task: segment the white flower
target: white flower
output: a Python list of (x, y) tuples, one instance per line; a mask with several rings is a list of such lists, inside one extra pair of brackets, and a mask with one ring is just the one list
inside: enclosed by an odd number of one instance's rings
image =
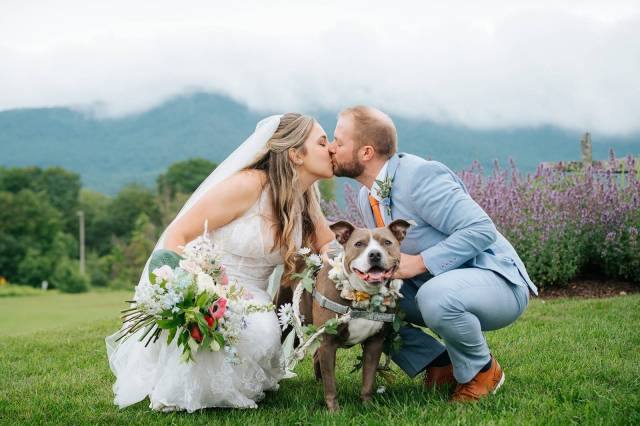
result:
[(198, 344), (193, 337), (189, 337), (187, 343), (190, 348), (192, 352), (196, 352), (199, 348)]
[(404, 282), (400, 279), (395, 279), (391, 281), (389, 286), (389, 290), (392, 296), (398, 297), (402, 298), (403, 296), (400, 291), (401, 288)]
[(341, 281), (345, 276), (344, 270), (343, 259), (344, 254), (342, 253), (337, 256), (333, 258), (329, 258), (329, 263), (332, 267), (329, 272), (329, 278), (336, 282)]
[(168, 265), (164, 265), (158, 268), (151, 272), (156, 276), (157, 280), (158, 279), (165, 281), (170, 281), (173, 277), (173, 272), (172, 268)]
[(216, 352), (220, 350), (220, 345), (217, 340), (213, 339), (210, 345), (210, 348), (211, 350)]
[(201, 294), (205, 292), (214, 292), (216, 287), (215, 283), (212, 277), (204, 273), (199, 273), (196, 278), (197, 288), (197, 294)]
[(336, 281), (340, 279), (341, 275), (340, 271), (335, 268), (333, 268), (328, 272), (328, 276), (332, 281)]
[(306, 247), (302, 247), (304, 248), (300, 248), (297, 253), (300, 255), (304, 256), (308, 255), (311, 251), (310, 248)]
[(320, 256), (316, 254), (312, 254), (314, 255), (309, 256), (309, 261), (313, 264), (318, 267), (322, 265), (322, 260)]
[(183, 259), (179, 261), (179, 266), (186, 271), (192, 274), (198, 274), (202, 272), (202, 269), (192, 260), (187, 259)]
[(377, 394), (381, 394), (385, 393), (386, 389), (384, 386), (379, 386), (376, 391)]
[(293, 319), (293, 309), (290, 303), (285, 304), (281, 305), (278, 311), (278, 319), (283, 331), (286, 330)]

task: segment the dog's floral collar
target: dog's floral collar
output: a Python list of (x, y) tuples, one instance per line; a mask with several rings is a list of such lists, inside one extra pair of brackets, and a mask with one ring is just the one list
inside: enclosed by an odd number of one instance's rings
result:
[(383, 313), (397, 306), (397, 299), (403, 297), (400, 291), (402, 284), (402, 280), (398, 279), (390, 280), (387, 284), (377, 287), (378, 293), (373, 293), (354, 288), (349, 279), (344, 266), (344, 253), (341, 253), (329, 261), (331, 268), (328, 273), (329, 278), (335, 283), (336, 289), (340, 290), (340, 296), (345, 299), (352, 301), (351, 308)]

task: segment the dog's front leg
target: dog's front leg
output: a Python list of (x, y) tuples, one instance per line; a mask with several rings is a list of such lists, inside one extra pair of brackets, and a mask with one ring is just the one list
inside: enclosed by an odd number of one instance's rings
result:
[(337, 394), (335, 380), (335, 369), (336, 353), (338, 344), (334, 339), (327, 335), (325, 335), (322, 343), (318, 350), (319, 356), (319, 362), (324, 389), (325, 399), (329, 411), (334, 412), (340, 409), (337, 400)]
[(376, 373), (383, 350), (384, 342), (384, 332), (380, 332), (365, 341), (363, 345), (363, 353), (362, 357), (363, 363), (363, 381), (361, 393), (361, 399), (363, 402), (367, 402), (371, 400), (375, 383)]

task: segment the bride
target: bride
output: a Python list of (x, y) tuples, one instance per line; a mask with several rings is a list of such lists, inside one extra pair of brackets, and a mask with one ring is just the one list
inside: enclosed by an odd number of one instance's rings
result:
[[(182, 248), (202, 234), (206, 220), (215, 251), (226, 268), (229, 279), (248, 289), (258, 302), (270, 302), (271, 298), (267, 292), (268, 278), (277, 264), (284, 264), (283, 281), (289, 280), (294, 270), (296, 251), (304, 245), (324, 254), (334, 237), (321, 212), (313, 185), (317, 180), (333, 176), (326, 134), (314, 118), (294, 113), (266, 118), (259, 122), (254, 133), (219, 166), (198, 188), (160, 238), (155, 249), (166, 248), (182, 254)], [(117, 379), (113, 387), (115, 396), (114, 403), (123, 408), (149, 397), (151, 409), (163, 411), (186, 410), (190, 412), (207, 407), (255, 408), (266, 390), (275, 390), (285, 373), (280, 341), (280, 329), (275, 312), (249, 314), (247, 325), (236, 348), (241, 362), (234, 364), (226, 363), (224, 353), (206, 351), (194, 353), (195, 362), (180, 361), (181, 351), (174, 340), (169, 346), (163, 338), (147, 347), (134, 336), (116, 343), (119, 332), (106, 338), (109, 364)], [(139, 282), (148, 279), (148, 260)]]

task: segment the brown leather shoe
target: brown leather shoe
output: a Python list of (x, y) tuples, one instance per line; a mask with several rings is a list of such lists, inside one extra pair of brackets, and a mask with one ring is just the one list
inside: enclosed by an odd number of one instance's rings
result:
[(491, 363), (491, 367), (485, 372), (479, 372), (470, 382), (462, 384), (458, 384), (451, 398), (450, 402), (475, 402), (486, 395), (495, 393), (504, 382), (505, 376), (498, 362), (492, 356)]
[(457, 384), (457, 383), (453, 375), (453, 368), (452, 364), (446, 366), (436, 367), (427, 367), (425, 371), (423, 382), (423, 387), (426, 389), (432, 389), (433, 387), (440, 386)]

